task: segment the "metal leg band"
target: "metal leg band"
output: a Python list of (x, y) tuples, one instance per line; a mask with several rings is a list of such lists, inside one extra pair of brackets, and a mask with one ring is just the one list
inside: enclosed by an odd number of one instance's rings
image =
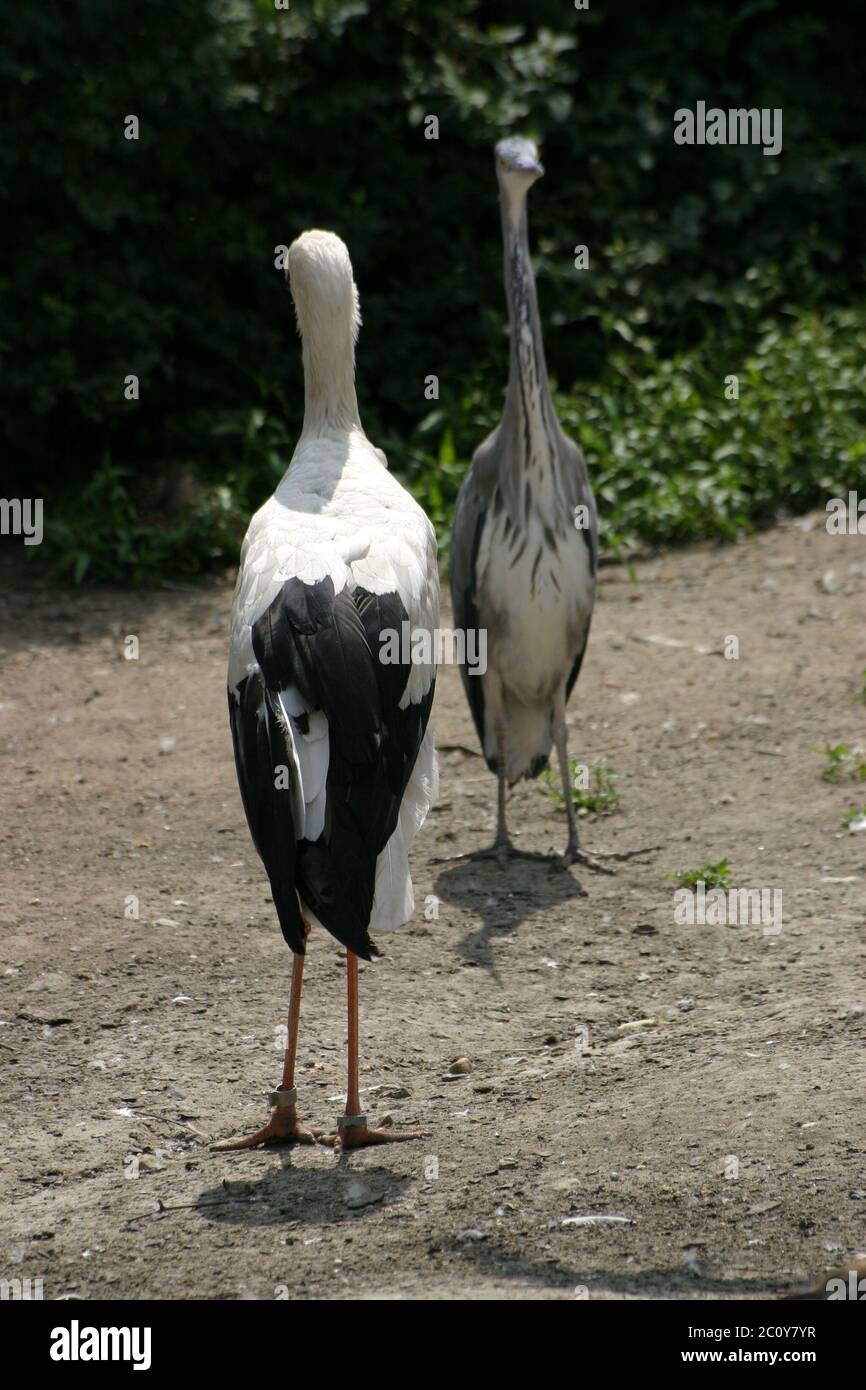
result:
[(279, 1089), (271, 1092), (269, 1098), (270, 1105), (279, 1109), (292, 1107), (296, 1104), (297, 1098), (297, 1091), (295, 1087), (283, 1090)]
[(344, 1130), (356, 1127), (363, 1127), (366, 1123), (366, 1114), (352, 1115), (344, 1114), (339, 1117), (337, 1124), (338, 1132), (343, 1132)]

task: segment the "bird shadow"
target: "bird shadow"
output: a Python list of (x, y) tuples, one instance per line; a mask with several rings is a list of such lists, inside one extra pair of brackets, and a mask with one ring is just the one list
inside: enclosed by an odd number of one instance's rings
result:
[(538, 1260), (519, 1255), (498, 1242), (487, 1239), (483, 1241), (451, 1240), (442, 1242), (442, 1247), (477, 1269), (479, 1274), (489, 1278), (516, 1279), (537, 1285), (541, 1289), (570, 1289), (574, 1298), (592, 1297), (594, 1290), (603, 1290), (612, 1297), (657, 1299), (672, 1298), (689, 1302), (725, 1295), (734, 1300), (752, 1296), (759, 1298), (779, 1298), (790, 1292), (790, 1283), (777, 1279), (715, 1276), (691, 1272), (681, 1267), (653, 1269), (638, 1271), (583, 1269), (574, 1261), (553, 1257)]
[(438, 898), (465, 908), (481, 918), (480, 924), (471, 928), (454, 949), (465, 962), (483, 967), (495, 978), (497, 974), (493, 950), (496, 941), (513, 934), (529, 919), (585, 896), (585, 890), (571, 871), (561, 869), (547, 856), (539, 854), (511, 860), (504, 871), (499, 869), (495, 860), (460, 860), (443, 869), (436, 881), (435, 887)]
[(350, 1155), (343, 1153), (334, 1164), (326, 1167), (297, 1166), (293, 1161), (294, 1149), (273, 1149), (280, 1159), (280, 1165), (253, 1179), (224, 1179), (218, 1184), (201, 1192), (193, 1211), (208, 1222), (253, 1227), (265, 1227), (299, 1221), (314, 1225), (331, 1225), (365, 1216), (390, 1205), (403, 1196), (413, 1179), (382, 1166), (373, 1166), (352, 1170)]

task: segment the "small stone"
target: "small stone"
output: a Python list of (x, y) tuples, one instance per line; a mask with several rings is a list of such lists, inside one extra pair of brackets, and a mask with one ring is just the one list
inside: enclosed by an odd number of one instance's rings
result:
[(450, 1075), (462, 1075), (469, 1074), (474, 1070), (471, 1062), (466, 1056), (461, 1056), (454, 1059), (450, 1064), (448, 1069)]
[(560, 1225), (564, 1227), (577, 1226), (620, 1225), (620, 1224), (631, 1225), (635, 1224), (634, 1219), (620, 1215), (591, 1213), (586, 1215), (571, 1215), (561, 1219)]
[(354, 1210), (370, 1206), (382, 1201), (384, 1192), (375, 1192), (360, 1181), (352, 1181), (347, 1187), (345, 1203), (348, 1208)]

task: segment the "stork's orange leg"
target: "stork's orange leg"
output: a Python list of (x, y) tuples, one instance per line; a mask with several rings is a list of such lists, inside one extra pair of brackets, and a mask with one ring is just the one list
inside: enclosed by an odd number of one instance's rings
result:
[(216, 1151), (251, 1149), (266, 1145), (293, 1143), (315, 1143), (319, 1132), (305, 1127), (297, 1115), (294, 1077), (303, 971), (305, 956), (296, 953), (293, 958), (293, 967), (288, 1022), (288, 1034), (281, 1085), (277, 1091), (271, 1093), (271, 1102), (275, 1109), (266, 1127), (245, 1138), (226, 1142), (213, 1146)]
[(339, 1149), (350, 1149), (393, 1142), (403, 1142), (424, 1137), (423, 1131), (409, 1131), (401, 1132), (367, 1126), (366, 1116), (361, 1112), (359, 1085), (358, 1010), (358, 958), (352, 951), (347, 952), (348, 1055), (348, 1082), (345, 1114), (339, 1118), (337, 1133), (322, 1137), (322, 1142)]

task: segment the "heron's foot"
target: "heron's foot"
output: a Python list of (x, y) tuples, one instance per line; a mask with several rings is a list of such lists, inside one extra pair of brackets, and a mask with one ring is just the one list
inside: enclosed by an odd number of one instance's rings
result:
[(567, 869), (572, 863), (580, 863), (595, 871), (614, 877), (617, 870), (599, 861), (606, 860), (624, 861), (658, 850), (661, 846), (647, 846), (625, 851), (590, 853), (582, 849), (576, 840), (570, 840), (564, 854), (558, 862), (562, 868)]
[(326, 1144), (339, 1151), (389, 1143), (406, 1142), (425, 1137), (425, 1131), (397, 1131), (382, 1127), (369, 1127), (365, 1115), (349, 1116), (340, 1116), (336, 1133), (323, 1136), (319, 1142)]
[(473, 860), (488, 859), (495, 859), (500, 869), (505, 869), (509, 859), (525, 858), (530, 859), (538, 859), (539, 856), (535, 853), (515, 847), (507, 835), (503, 837), (498, 837), (492, 846), (480, 850), (468, 852), (460, 857)]
[(580, 863), (597, 872), (611, 876), (615, 876), (617, 870), (601, 863), (597, 857), (585, 851), (575, 844), (569, 843), (564, 853), (556, 862), (563, 869), (568, 869), (573, 863)]
[(244, 1138), (228, 1141), (212, 1146), (212, 1151), (233, 1151), (294, 1144), (313, 1144), (318, 1142), (322, 1131), (308, 1128), (298, 1117), (294, 1107), (286, 1107), (276, 1109), (265, 1127)]

